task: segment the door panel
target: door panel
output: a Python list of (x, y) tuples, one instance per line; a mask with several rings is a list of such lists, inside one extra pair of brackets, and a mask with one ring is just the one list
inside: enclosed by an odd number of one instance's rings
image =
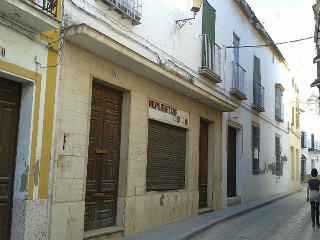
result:
[(228, 197), (232, 197), (236, 196), (236, 129), (229, 127), (228, 130), (228, 147), (227, 166), (227, 195)]
[(0, 79), (0, 239), (6, 240), (10, 238), (11, 217), (12, 197), (13, 192), (14, 172), (16, 152), (17, 140), (18, 125), (20, 105), (21, 84), (1, 78)]
[(201, 120), (200, 124), (200, 128), (199, 151), (199, 177), (198, 181), (199, 185), (199, 208), (202, 208), (207, 207), (207, 183), (208, 163), (208, 123), (204, 121)]
[(121, 108), (122, 96), (121, 92), (116, 91), (101, 85), (93, 83), (91, 110), (91, 116), (89, 142), (89, 152), (87, 170), (87, 181), (85, 206), (85, 231), (111, 226), (115, 225), (117, 193), (119, 157), (120, 132), (121, 116)]

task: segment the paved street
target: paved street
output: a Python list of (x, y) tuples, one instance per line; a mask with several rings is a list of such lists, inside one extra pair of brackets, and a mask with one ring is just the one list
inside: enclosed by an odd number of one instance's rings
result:
[(297, 240), (320, 239), (320, 229), (313, 229), (311, 224), (310, 209), (310, 205), (305, 201), (306, 197), (306, 191), (304, 190), (292, 194), (282, 199), (250, 212), (215, 225), (201, 234), (191, 239), (194, 240), (221, 240), (225, 239), (236, 240), (260, 240), (264, 239), (273, 240)]

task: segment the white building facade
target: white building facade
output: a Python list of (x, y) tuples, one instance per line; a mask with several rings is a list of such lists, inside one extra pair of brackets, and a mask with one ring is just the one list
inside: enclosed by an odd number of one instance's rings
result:
[(19, 1), (3, 0), (0, 4), (0, 118), (0, 227), (0, 239), (44, 239), (47, 232), (48, 209), (49, 205), (49, 177), (51, 160), (53, 156), (52, 151), (54, 128), (54, 114), (55, 110), (57, 75), (60, 8), (61, 1)]
[[(150, 1), (128, 0), (66, 0), (58, 3), (57, 8), (61, 7), (61, 34), (57, 39), (58, 29), (47, 47), (56, 44), (53, 64), (49, 52), (29, 40), (25, 41), (27, 48), (24, 53), (27, 59), (25, 68), (34, 68), (33, 72), (45, 75), (46, 91), (30, 92), (30, 99), (35, 98), (39, 110), (34, 117), (28, 115), (29, 122), (40, 121), (32, 137), (18, 138), (33, 141), (29, 150), (31, 164), (22, 165), (30, 170), (27, 193), (21, 197), (22, 201), (28, 196), (32, 203), (41, 207), (27, 209), (27, 216), (36, 216), (36, 224), (20, 225), (22, 233), (14, 229), (12, 233), (13, 239), (84, 239), (111, 238), (129, 235), (196, 216), (203, 212), (219, 210), (233, 204), (242, 203), (289, 190), (298, 186), (299, 167), (296, 160), (300, 149), (300, 137), (296, 117), (292, 125), (289, 119), (298, 112), (296, 106), (290, 102), (295, 93), (291, 85), (291, 75), (284, 58), (245, 1), (225, 0), (205, 1), (199, 6), (191, 1), (178, 1), (156, 0)], [(39, 49), (40, 53), (30, 57), (27, 49)], [(13, 204), (13, 211), (18, 211), (20, 207)], [(44, 67), (58, 72), (43, 71)], [(10, 62), (20, 62), (13, 56)], [(294, 105), (294, 113), (287, 111)], [(50, 132), (48, 139), (42, 137)], [(17, 185), (16, 189), (25, 189)], [(32, 213), (35, 208), (38, 215)]]
[(316, 127), (320, 119), (319, 108), (319, 100), (317, 94), (312, 94), (306, 101), (301, 104), (302, 105), (300, 113), (301, 125), (301, 135), (302, 133), (301, 140), (301, 181), (307, 181), (310, 177), (312, 168), (317, 168), (319, 172), (320, 166), (320, 138), (319, 140), (320, 131)]
[(215, 42), (224, 48), (222, 56), (222, 81), (219, 85), (237, 105), (237, 111), (223, 114), (222, 125), (223, 132), (222, 139), (222, 170), (223, 176), (222, 187), (223, 207), (239, 202), (244, 202), (272, 195), (299, 186), (299, 154), (300, 150), (299, 143), (300, 136), (299, 129), (295, 123), (290, 124), (292, 114), (296, 115), (296, 108), (292, 111), (292, 105), (296, 106), (291, 101), (295, 93), (295, 88), (292, 84), (292, 74), (282, 55), (249, 6), (245, 1), (209, 1), (216, 11)]

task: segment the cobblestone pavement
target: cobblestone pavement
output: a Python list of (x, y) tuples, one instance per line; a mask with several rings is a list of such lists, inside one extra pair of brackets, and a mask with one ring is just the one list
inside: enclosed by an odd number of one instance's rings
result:
[(310, 213), (310, 205), (306, 201), (306, 191), (304, 190), (289, 195), (282, 199), (238, 217), (235, 217), (221, 223), (215, 225), (206, 231), (197, 236), (192, 238), (192, 240), (264, 240), (262, 239), (271, 240), (310, 240), (320, 240), (320, 228), (316, 229), (312, 228)]

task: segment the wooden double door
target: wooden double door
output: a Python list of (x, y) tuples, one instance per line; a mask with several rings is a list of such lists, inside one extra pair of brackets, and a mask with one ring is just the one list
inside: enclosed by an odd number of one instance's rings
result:
[(0, 77), (0, 239), (5, 240), (10, 239), (10, 234), (12, 211), (12, 203), (13, 191), (14, 175), (16, 152), (18, 128), (19, 117), (21, 96), (21, 84), (5, 79)]
[(90, 130), (86, 186), (85, 209), (85, 231), (102, 228), (115, 225), (116, 217), (118, 183), (119, 155), (121, 120), (122, 92), (94, 83), (92, 93)]

